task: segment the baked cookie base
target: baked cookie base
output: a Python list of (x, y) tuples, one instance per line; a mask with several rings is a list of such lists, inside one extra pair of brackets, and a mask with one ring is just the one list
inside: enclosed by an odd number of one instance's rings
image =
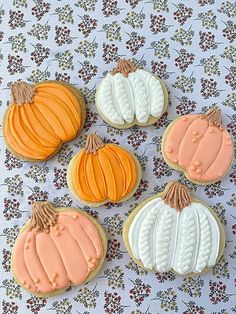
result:
[(40, 84), (46, 83), (50, 84), (51, 83), (55, 83), (63, 85), (67, 87), (70, 91), (74, 93), (74, 94), (78, 99), (80, 103), (81, 121), (81, 127), (78, 131), (74, 138), (73, 138), (66, 142), (61, 142), (61, 143), (57, 148), (55, 152), (47, 158), (45, 159), (33, 159), (27, 158), (24, 156), (16, 152), (8, 143), (6, 139), (5, 132), (5, 126), (6, 118), (7, 114), (11, 107), (11, 104), (9, 107), (5, 112), (3, 118), (2, 126), (3, 134), (4, 141), (8, 150), (10, 151), (12, 155), (23, 160), (33, 162), (41, 162), (46, 161), (50, 159), (58, 153), (63, 144), (73, 141), (81, 132), (84, 126), (86, 119), (86, 108), (84, 98), (78, 89), (76, 88), (72, 85), (68, 83), (63, 82), (54, 80), (46, 80), (39, 83), (38, 83), (31, 85), (36, 87), (36, 86)]
[[(14, 272), (14, 246), (11, 256), (11, 271), (16, 281), (21, 287), (27, 291), (27, 292), (42, 298), (47, 297), (54, 296), (62, 293), (71, 286), (71, 287), (76, 286), (78, 287), (91, 280), (97, 275), (101, 268), (104, 262), (106, 256), (107, 248), (107, 237), (105, 231), (99, 222), (93, 217), (87, 213), (79, 209), (75, 208), (72, 208), (62, 207), (60, 208), (54, 208), (54, 210), (59, 212), (64, 211), (69, 211), (74, 210), (81, 214), (86, 216), (96, 227), (99, 233), (103, 246), (103, 255), (99, 261), (99, 262), (96, 268), (91, 272), (89, 274), (85, 281), (80, 285), (76, 285), (72, 284), (68, 285), (66, 288), (57, 290), (55, 292), (48, 294), (38, 293), (34, 293), (30, 291), (29, 291), (22, 286), (19, 280)], [(23, 227), (20, 231), (19, 235), (18, 236), (23, 232), (29, 227), (30, 219)]]
[(129, 153), (133, 158), (136, 164), (137, 174), (137, 181), (134, 187), (130, 193), (120, 200), (116, 202), (113, 202), (109, 199), (107, 199), (102, 202), (89, 202), (82, 199), (81, 199), (76, 191), (72, 182), (72, 174), (73, 172), (75, 159), (77, 155), (74, 156), (71, 160), (68, 166), (67, 173), (67, 184), (73, 196), (80, 202), (90, 207), (98, 207), (105, 204), (109, 202), (116, 203), (120, 203), (127, 200), (133, 196), (133, 195), (136, 191), (140, 183), (142, 175), (142, 172), (141, 167), (139, 162), (133, 153), (132, 153), (127, 149), (123, 147), (121, 148), (123, 149)]
[(95, 102), (96, 108), (99, 114), (103, 119), (106, 123), (118, 129), (126, 129), (136, 125), (139, 126), (143, 126), (143, 127), (151, 125), (157, 122), (161, 117), (167, 110), (168, 106), (168, 92), (166, 87), (162, 80), (161, 80), (157, 77), (156, 77), (160, 82), (162, 86), (164, 95), (164, 106), (161, 115), (158, 117), (156, 117), (150, 116), (148, 120), (145, 124), (140, 123), (136, 118), (131, 122), (133, 123), (124, 123), (123, 125), (117, 124), (112, 123), (110, 120), (105, 117), (99, 108), (98, 103), (98, 92), (100, 85), (101, 84), (98, 85), (95, 97)]
[[(155, 270), (144, 267), (143, 262), (135, 258), (132, 252), (131, 248), (129, 244), (128, 235), (129, 229), (133, 220), (137, 214), (145, 204), (154, 199), (160, 197), (162, 197), (163, 193), (164, 192), (161, 192), (145, 200), (136, 207), (131, 213), (128, 217), (123, 226), (123, 230), (122, 234), (125, 246), (130, 256), (134, 261), (137, 265), (146, 270), (152, 272), (157, 272), (157, 270)], [(195, 198), (192, 198), (193, 201), (196, 202), (200, 203), (207, 207), (211, 212), (216, 220), (218, 224), (220, 232), (220, 244), (219, 251), (216, 262), (217, 263), (222, 256), (223, 256), (225, 247), (225, 232), (222, 224), (219, 218), (212, 208), (211, 209), (208, 205), (201, 201)], [(199, 275), (205, 273), (210, 270), (210, 268), (206, 268), (200, 273), (190, 273), (186, 275), (182, 275), (178, 273), (173, 270), (170, 270), (180, 276), (191, 277), (197, 275)]]
[(186, 170), (187, 169), (184, 169), (178, 165), (170, 161), (167, 156), (164, 150), (165, 142), (169, 132), (176, 121), (182, 117), (178, 117), (172, 121), (166, 128), (162, 137), (161, 145), (161, 149), (162, 155), (167, 165), (171, 168), (178, 171), (183, 172), (183, 173), (188, 180), (193, 183), (199, 185), (207, 185), (215, 183), (221, 180), (226, 176), (230, 169), (233, 163), (234, 159), (233, 153), (232, 156), (232, 160), (230, 165), (226, 173), (220, 179), (212, 181), (205, 181), (203, 182), (199, 181), (195, 181), (188, 177)]

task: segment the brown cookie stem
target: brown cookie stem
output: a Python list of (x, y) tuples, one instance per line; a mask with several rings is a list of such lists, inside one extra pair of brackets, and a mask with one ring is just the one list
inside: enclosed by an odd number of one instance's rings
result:
[(137, 71), (135, 66), (130, 60), (120, 59), (117, 64), (117, 65), (111, 72), (112, 75), (114, 75), (118, 73), (120, 73), (124, 76), (127, 77), (129, 73)]
[(33, 203), (32, 209), (32, 213), (30, 223), (30, 229), (36, 228), (36, 232), (43, 232), (49, 233), (50, 229), (50, 227), (54, 226), (57, 222), (58, 217), (58, 213), (54, 210), (51, 204), (47, 202), (38, 202), (40, 201)]
[(165, 203), (169, 205), (170, 207), (175, 208), (177, 212), (181, 211), (184, 208), (192, 203), (192, 201), (188, 188), (177, 181), (173, 181), (169, 184), (168, 184), (163, 193), (162, 199), (163, 199)]
[(215, 125), (213, 126), (221, 127), (221, 122), (222, 124), (221, 117), (221, 112), (219, 108), (215, 107), (212, 108), (210, 108), (205, 114), (204, 113), (202, 117), (208, 121), (210, 125)]
[(99, 149), (103, 147), (104, 147), (104, 143), (100, 137), (95, 134), (91, 134), (87, 136), (87, 139), (85, 147), (85, 152), (87, 153), (91, 153), (96, 154)]
[(21, 81), (20, 81), (13, 83), (11, 86), (11, 99), (12, 103), (20, 105), (26, 103), (32, 103), (34, 94), (35, 94), (35, 89), (31, 86), (25, 82)]

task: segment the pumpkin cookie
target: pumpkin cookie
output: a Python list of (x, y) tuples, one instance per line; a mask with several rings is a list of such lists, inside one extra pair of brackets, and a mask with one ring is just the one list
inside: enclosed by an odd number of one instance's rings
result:
[(69, 84), (63, 83), (56, 81), (45, 81), (32, 86), (22, 81), (19, 81), (11, 85), (11, 103), (5, 114), (3, 121), (3, 130), (4, 136), (8, 149), (15, 155), (20, 158), (32, 161), (42, 161), (51, 158), (60, 148), (63, 143), (73, 140), (79, 134), (83, 127), (86, 115), (84, 100), (79, 91)]
[(123, 238), (127, 249), (130, 255), (139, 266), (148, 270), (159, 272), (167, 272), (172, 270), (181, 275), (187, 275), (201, 273), (214, 266), (219, 259), (223, 255), (225, 240), (224, 229), (219, 219), (214, 211), (201, 201), (192, 197), (186, 187), (175, 180), (168, 184), (163, 192), (147, 199), (132, 211), (124, 225), (123, 232)]
[(73, 157), (69, 164), (67, 175), (68, 186), (75, 197), (81, 202), (92, 207), (96, 207), (109, 202), (118, 203), (129, 199), (135, 192), (141, 180), (141, 167), (136, 157), (132, 153), (116, 144), (105, 144), (98, 135), (92, 134), (87, 137), (86, 147)]
[(11, 267), (13, 275), (18, 283), (29, 292), (39, 296), (44, 297), (61, 293), (71, 285), (79, 285), (92, 279), (98, 272), (103, 264), (107, 248), (107, 242), (105, 233), (102, 227), (93, 217), (86, 213), (74, 208), (54, 208), (49, 202), (34, 202), (32, 209), (32, 214), (30, 219), (22, 229), (16, 241), (13, 249)]
[(162, 140), (162, 155), (168, 165), (176, 170), (183, 171), (186, 177), (191, 181), (197, 184), (208, 184), (216, 182), (222, 179), (228, 171), (233, 161), (233, 143), (229, 134), (226, 129), (224, 129), (221, 123), (221, 114), (219, 109), (214, 107), (204, 114), (190, 114), (179, 117), (170, 124), (165, 131)]
[(149, 72), (141, 69), (137, 69), (135, 65), (131, 61), (122, 59), (118, 61), (117, 66), (102, 80), (97, 89), (96, 96), (96, 105), (99, 112), (103, 119), (109, 124), (117, 128), (123, 129), (128, 128), (134, 125), (145, 126), (150, 125), (155, 123), (167, 109), (168, 101), (168, 93), (162, 81)]

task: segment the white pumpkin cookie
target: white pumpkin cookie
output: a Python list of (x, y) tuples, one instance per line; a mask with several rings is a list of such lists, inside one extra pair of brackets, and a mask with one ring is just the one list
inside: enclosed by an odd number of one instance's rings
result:
[(130, 255), (139, 266), (152, 271), (161, 272), (166, 272), (172, 270), (178, 274), (185, 275), (200, 273), (215, 265), (216, 263), (223, 254), (225, 243), (225, 238), (223, 226), (214, 211), (205, 204), (191, 196), (186, 186), (183, 185), (176, 181), (171, 181), (166, 187), (163, 192), (149, 198), (140, 204), (129, 216), (124, 225), (123, 232), (123, 236), (126, 247)]
[(145, 126), (155, 123), (162, 115), (166, 111), (168, 103), (168, 93), (162, 81), (149, 72), (141, 69), (137, 69), (133, 63), (128, 60), (120, 59), (116, 67), (102, 80), (97, 89), (96, 96), (96, 103), (97, 109), (104, 120), (109, 124), (117, 128), (123, 129), (128, 128), (134, 125)]

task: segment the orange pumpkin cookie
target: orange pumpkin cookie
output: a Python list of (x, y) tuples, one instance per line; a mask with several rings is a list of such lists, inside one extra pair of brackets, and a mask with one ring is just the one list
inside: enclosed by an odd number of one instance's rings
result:
[(4, 117), (3, 124), (3, 130), (5, 139), (8, 147), (11, 152), (20, 158), (32, 161), (42, 161), (51, 158), (59, 149), (63, 143), (73, 140), (79, 133), (83, 127), (86, 115), (84, 100), (79, 91), (69, 84), (53, 81), (45, 81), (32, 86), (24, 82), (20, 81), (11, 85), (11, 104)]
[(233, 161), (233, 143), (229, 134), (226, 129), (224, 129), (221, 123), (221, 114), (219, 109), (214, 107), (204, 114), (192, 114), (182, 116), (174, 120), (166, 129), (162, 139), (162, 153), (165, 160), (168, 165), (176, 170), (183, 171), (186, 177), (191, 181), (198, 184), (209, 184), (221, 180), (228, 171)]
[(78, 200), (87, 205), (95, 207), (110, 202), (118, 203), (126, 200), (132, 196), (136, 190), (140, 182), (141, 176), (141, 170), (140, 165), (136, 157), (129, 151), (115, 144), (105, 144), (97, 135), (93, 134), (88, 136), (85, 148), (73, 157), (69, 164), (67, 178), (68, 185), (73, 194)]
[(15, 243), (12, 254), (12, 262), (11, 266), (12, 272), (17, 282), (24, 288), (31, 293), (43, 297), (61, 293), (71, 285), (79, 285), (92, 279), (100, 269), (104, 261), (107, 248), (107, 242), (105, 232), (99, 223), (92, 217), (88, 214), (79, 210), (72, 208), (54, 208), (49, 202), (35, 202), (33, 205), (31, 218), (22, 229)]

